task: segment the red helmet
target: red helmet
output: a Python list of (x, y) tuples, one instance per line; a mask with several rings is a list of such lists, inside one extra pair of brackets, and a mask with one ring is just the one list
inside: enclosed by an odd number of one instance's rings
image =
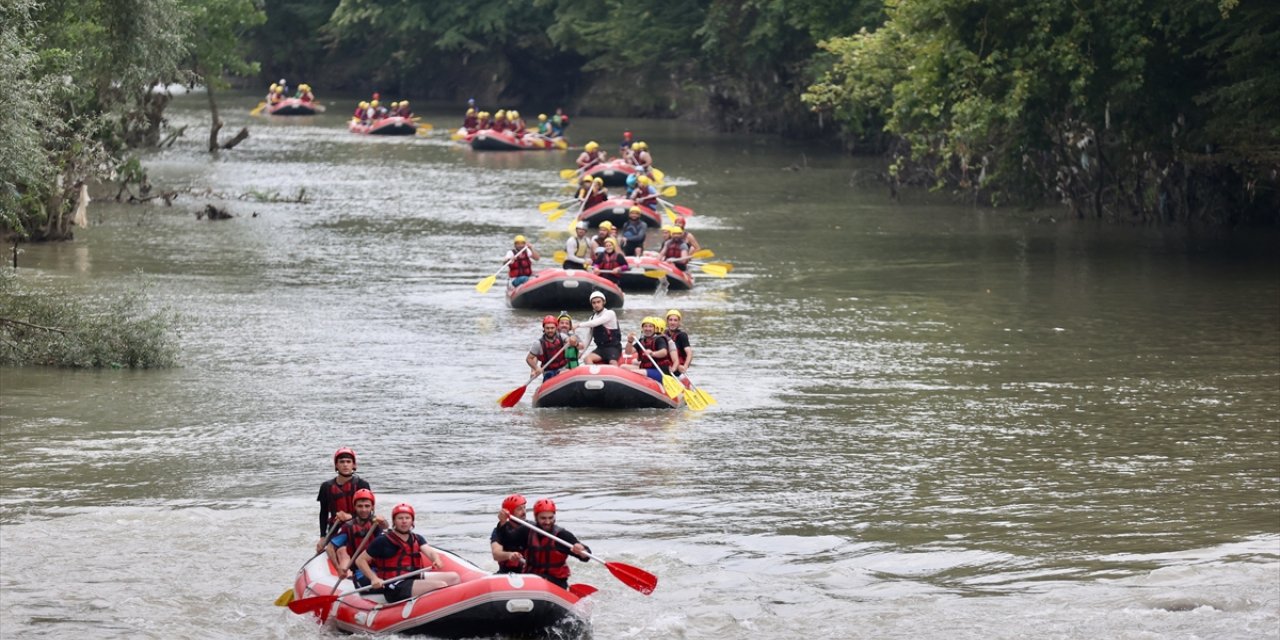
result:
[(550, 498), (541, 498), (534, 505), (533, 512), (534, 510), (535, 515), (542, 512), (549, 512), (556, 513), (556, 505)]
[(686, 226), (687, 222), (686, 218), (683, 216), (678, 216), (675, 221), (675, 225), (682, 227), (682, 228)]
[(624, 132), (624, 138), (628, 140), (632, 139), (632, 132), (628, 130)]
[(400, 503), (394, 506), (391, 513), (393, 521), (397, 515), (401, 513), (406, 513), (410, 515), (412, 520), (416, 520), (416, 515), (412, 506), (406, 503)]
[(348, 447), (340, 447), (334, 454), (333, 458), (335, 466), (340, 458), (345, 457), (349, 457), (352, 461), (354, 467), (357, 463), (357, 459), (355, 451)]
[(354, 494), (352, 502), (353, 504), (363, 499), (368, 499), (371, 503), (376, 504), (375, 496), (371, 490), (367, 489), (359, 489)]
[(504, 499), (502, 503), (502, 509), (511, 512), (527, 503), (526, 499), (521, 494), (512, 494)]
[(542, 324), (544, 327), (548, 324), (554, 325), (558, 325), (558, 319), (553, 315), (545, 315), (542, 320)]

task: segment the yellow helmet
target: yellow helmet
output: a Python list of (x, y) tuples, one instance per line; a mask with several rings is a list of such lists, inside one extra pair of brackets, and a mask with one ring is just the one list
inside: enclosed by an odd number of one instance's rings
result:
[(675, 309), (670, 309), (666, 312), (665, 317), (669, 319), (672, 316), (676, 316), (677, 318), (682, 320), (682, 314), (679, 310)]
[(397, 101), (393, 101), (390, 103), (390, 107), (394, 108), (399, 106), (400, 102)]
[(650, 179), (646, 176), (640, 176), (637, 181), (641, 186), (648, 186), (650, 183)]
[(673, 227), (671, 232), (673, 236), (677, 236), (685, 234), (685, 230), (677, 226)]
[(278, 89), (278, 85), (276, 83), (272, 83), (269, 88), (270, 92), (274, 92)]
[(610, 230), (614, 228), (612, 223), (607, 220), (602, 222), (599, 226), (600, 229), (606, 230)]
[(642, 149), (642, 147), (640, 142), (636, 142), (631, 145), (631, 149), (634, 150), (638, 150)]
[(489, 118), (491, 114), (489, 112), (485, 111), (481, 111), (478, 115), (478, 117), (483, 118)]
[(638, 144), (640, 149), (643, 150), (647, 150), (648, 146), (646, 142), (641, 141), (641, 142), (636, 143)]
[(377, 108), (380, 104), (378, 100), (373, 100), (369, 103), (371, 107)]
[(546, 114), (539, 114), (538, 119), (540, 121), (545, 121), (548, 119), (547, 118)]
[(467, 116), (471, 116), (476, 115), (477, 111), (473, 108), (468, 108), (467, 112), (466, 113)]
[(494, 115), (495, 118), (505, 118), (506, 116), (506, 111), (501, 109), (499, 109)]
[(598, 143), (594, 141), (589, 141), (583, 148), (588, 152), (592, 152), (596, 151), (600, 147)]
[(603, 186), (603, 179), (599, 177), (597, 177), (593, 179), (593, 183), (598, 186)]
[(303, 91), (310, 91), (311, 89), (310, 85), (305, 83), (300, 85), (299, 89)]
[(511, 119), (517, 119), (520, 117), (519, 112), (515, 110), (512, 110), (508, 112), (508, 118)]
[(582, 184), (583, 183), (589, 183), (593, 181), (593, 180), (592, 176), (584, 174), (581, 179)]
[(526, 239), (524, 235), (516, 235), (514, 238), (514, 243), (518, 244), (521, 243), (525, 243)]
[(367, 101), (361, 101), (358, 106), (362, 108), (368, 108), (369, 106), (369, 102)]
[(604, 243), (608, 246), (614, 246), (616, 249), (617, 243), (617, 239), (610, 237), (605, 239)]
[(645, 316), (641, 322), (641, 326), (648, 324), (653, 325), (656, 329), (658, 322), (657, 318), (653, 316)]
[(673, 225), (665, 225), (661, 227), (662, 232), (670, 233), (679, 228)]
[(629, 209), (628, 213), (631, 214), (636, 214), (637, 216), (641, 214), (642, 212), (641, 208), (637, 206), (633, 206)]

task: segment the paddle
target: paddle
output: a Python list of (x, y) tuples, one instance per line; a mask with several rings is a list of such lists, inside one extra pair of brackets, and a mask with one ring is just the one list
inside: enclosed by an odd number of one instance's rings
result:
[[(650, 595), (657, 587), (657, 577), (639, 568), (622, 563), (606, 561), (584, 550), (586, 556), (604, 564), (613, 575), (628, 586), (646, 595)], [(510, 518), (522, 525), (569, 548), (573, 546), (565, 541), (514, 515), (508, 514)]]
[(703, 263), (697, 265), (702, 272), (717, 277), (726, 277), (732, 266), (727, 263)]
[(670, 197), (675, 197), (678, 193), (676, 186), (672, 185), (665, 188), (659, 192), (661, 196)]
[(688, 378), (686, 370), (685, 377), (689, 383), (695, 394), (686, 394), (686, 399), (691, 395), (696, 395), (706, 404), (718, 404), (718, 402), (708, 393), (701, 389)]
[(591, 585), (581, 584), (573, 584), (569, 586), (568, 591), (573, 594), (579, 597), (585, 597), (595, 593), (599, 590)]
[(428, 132), (434, 130), (434, 125), (430, 123), (419, 123), (416, 125), (419, 132)]
[(564, 215), (568, 211), (565, 209), (558, 209), (548, 214), (548, 222), (553, 222), (557, 220)]
[[(664, 391), (672, 400), (677, 399), (685, 392), (685, 388), (674, 377), (667, 373), (662, 373), (661, 383)], [(647, 349), (644, 349), (638, 339), (634, 344), (636, 350), (642, 352), (651, 363), (655, 369), (661, 372), (661, 369)]]
[(694, 215), (694, 211), (687, 207), (681, 206), (659, 198), (659, 202), (669, 208), (674, 210), (678, 214), (682, 216), (689, 217)]
[(496, 281), (496, 277), (500, 274), (503, 269), (507, 268), (514, 259), (530, 248), (526, 246), (516, 253), (512, 258), (507, 260), (498, 271), (482, 280), (476, 286), (476, 291), (482, 294), (487, 292), (493, 285)]
[(465, 138), (467, 134), (456, 131), (449, 136), (452, 141), (459, 141)]
[(576, 198), (562, 201), (546, 201), (539, 204), (538, 208), (540, 212), (546, 213), (566, 206), (578, 200)]
[(267, 102), (262, 101), (250, 111), (250, 116), (255, 116), (261, 113), (262, 110), (267, 106)]
[[(349, 559), (347, 566), (339, 568), (339, 572), (338, 583), (335, 587), (335, 600), (339, 597), (337, 589), (344, 577), (346, 573), (354, 564), (356, 559), (362, 554), (378, 527), (375, 515), (375, 520), (371, 524), (369, 529), (362, 539), (355, 552)], [(320, 615), (322, 623), (327, 620), (329, 613), (329, 609), (325, 608)]]
[(581, 168), (576, 170), (572, 169), (564, 169), (559, 172), (559, 176), (563, 179), (572, 179), (580, 175), (583, 170)]
[[(373, 585), (372, 584), (341, 594), (336, 593), (327, 595), (317, 596), (296, 600), (288, 604), (289, 609), (295, 613), (303, 614), (329, 607), (341, 597), (358, 594), (373, 589)], [(383, 582), (385, 584), (413, 577), (432, 570), (432, 568), (428, 567), (396, 576)]]
[(665, 179), (665, 173), (659, 169), (655, 167), (650, 167), (651, 175), (659, 182), (663, 182)]
[[(321, 550), (306, 561), (303, 565), (304, 567), (321, 554), (325, 553), (324, 549), (342, 523), (335, 518), (320, 545)], [(274, 603), (277, 606), (285, 606), (291, 603), (294, 599), (294, 589), (291, 587), (279, 596)]]
[[(500, 397), (498, 403), (504, 408), (510, 408), (516, 405), (522, 398), (529, 384), (544, 373), (540, 371), (532, 376), (527, 382)], [(546, 362), (554, 361), (569, 345), (566, 339), (565, 344), (553, 355)]]

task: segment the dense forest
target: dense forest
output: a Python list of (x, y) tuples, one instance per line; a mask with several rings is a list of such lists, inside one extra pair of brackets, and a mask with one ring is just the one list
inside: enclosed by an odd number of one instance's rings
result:
[(769, 132), (886, 156), (886, 178), (896, 185), (927, 185), (981, 204), (1064, 205), (1080, 217), (1150, 223), (1277, 224), (1280, 212), (1280, 7), (1267, 0), (1140, 0), (1131, 3), (974, 0), (660, 0), (640, 3), (611, 0), (76, 0), (7, 0), (0, 13), (0, 223), (8, 233), (31, 239), (68, 238), (81, 184), (97, 179), (146, 181), (131, 150), (161, 143), (167, 94), (150, 89), (159, 82), (209, 86), (210, 151), (221, 150), (216, 92), (235, 77), (256, 87), (280, 76), (313, 84), (319, 93), (382, 91), (419, 100), (478, 101), (495, 106), (561, 105), (573, 114), (687, 118), (726, 131)]

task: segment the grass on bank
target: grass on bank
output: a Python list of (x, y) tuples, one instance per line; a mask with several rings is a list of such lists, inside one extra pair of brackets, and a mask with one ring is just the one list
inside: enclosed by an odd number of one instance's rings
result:
[(176, 315), (168, 309), (151, 309), (145, 287), (105, 298), (89, 298), (54, 289), (32, 287), (22, 282), (13, 271), (3, 270), (0, 274), (0, 366), (51, 366), (77, 368), (162, 368), (175, 366), (177, 356)]

